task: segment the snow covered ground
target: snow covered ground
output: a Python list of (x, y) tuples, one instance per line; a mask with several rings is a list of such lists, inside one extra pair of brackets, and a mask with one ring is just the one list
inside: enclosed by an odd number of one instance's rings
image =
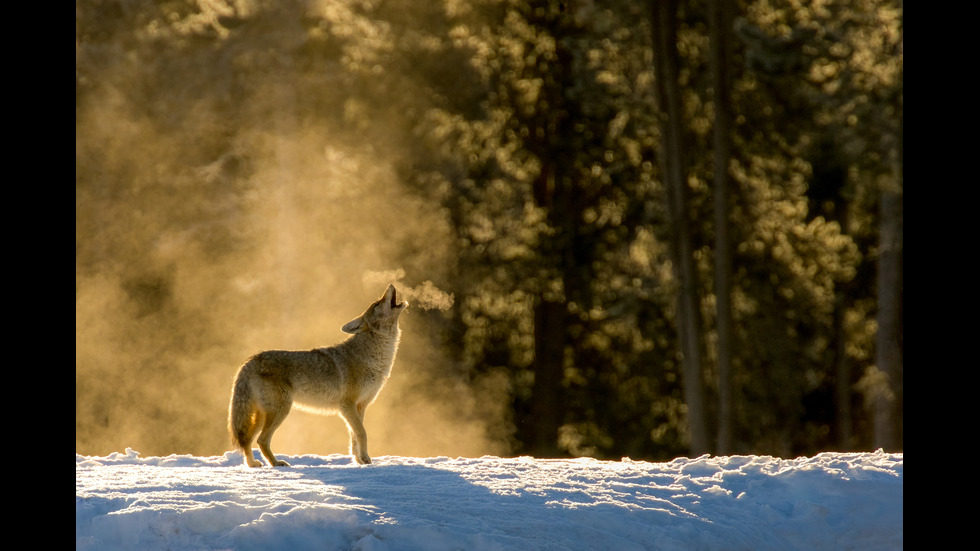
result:
[(755, 550), (899, 550), (903, 548), (903, 453), (823, 453), (811, 458), (783, 459), (766, 456), (680, 458), (663, 464), (637, 461), (547, 460), (528, 458), (375, 457), (373, 465), (357, 466), (346, 456), (282, 456), (292, 467), (246, 469), (238, 453), (209, 457), (177, 455), (144, 458), (129, 450), (104, 457), (76, 456), (76, 550), (350, 550)]

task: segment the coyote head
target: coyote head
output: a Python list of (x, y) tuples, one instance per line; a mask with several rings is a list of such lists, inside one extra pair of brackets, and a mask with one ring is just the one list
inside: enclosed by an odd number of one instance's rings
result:
[(398, 303), (395, 286), (389, 285), (382, 296), (368, 307), (362, 315), (347, 323), (342, 327), (342, 331), (351, 334), (355, 334), (366, 331), (388, 330), (396, 326), (399, 315), (409, 306), (405, 300)]

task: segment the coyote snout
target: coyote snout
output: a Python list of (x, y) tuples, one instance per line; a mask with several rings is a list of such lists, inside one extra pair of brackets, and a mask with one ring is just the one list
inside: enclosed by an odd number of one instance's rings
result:
[(259, 467), (261, 463), (253, 458), (251, 445), (257, 431), (259, 449), (271, 466), (288, 466), (287, 462), (276, 459), (270, 447), (272, 436), (294, 405), (303, 410), (326, 414), (339, 414), (346, 422), (350, 435), (350, 452), (359, 464), (371, 463), (367, 445), (367, 437), (363, 422), (366, 407), (374, 401), (389, 377), (400, 337), (398, 319), (409, 303), (398, 300), (395, 287), (390, 284), (383, 295), (366, 309), (363, 314), (344, 325), (341, 330), (353, 336), (334, 346), (304, 351), (271, 350), (258, 353), (241, 366), (234, 379), (228, 422), (233, 445), (244, 453), (246, 466)]

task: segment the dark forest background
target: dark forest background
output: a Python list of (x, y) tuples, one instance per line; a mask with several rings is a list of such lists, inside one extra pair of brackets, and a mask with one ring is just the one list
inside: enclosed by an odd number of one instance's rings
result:
[[(229, 448), (223, 426), (231, 375), (258, 348), (308, 348), (338, 341), (340, 325), (359, 313), (390, 279), (411, 295), (402, 348), (391, 383), (368, 414), (373, 441), (392, 454), (512, 454), (661, 459), (702, 453), (808, 455), (825, 450), (903, 449), (903, 2), (862, 0), (637, 1), (387, 0), (77, 0), (76, 5), (76, 453), (101, 454), (132, 446), (145, 454), (219, 453)], [(311, 427), (294, 436), (297, 450), (310, 454)]]

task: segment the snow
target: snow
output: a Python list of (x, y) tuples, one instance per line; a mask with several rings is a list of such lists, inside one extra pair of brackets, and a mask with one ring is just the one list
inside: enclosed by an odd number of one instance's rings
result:
[(76, 550), (359, 550), (367, 551), (492, 550), (897, 550), (903, 547), (903, 453), (824, 453), (808, 458), (784, 459), (767, 456), (703, 456), (658, 463), (630, 460), (504, 458), (488, 456), (472, 458), (380, 456), (370, 465), (355, 465), (348, 455), (283, 455), (290, 468), (244, 468), (241, 455), (144, 457), (131, 449), (103, 457), (76, 455)]

